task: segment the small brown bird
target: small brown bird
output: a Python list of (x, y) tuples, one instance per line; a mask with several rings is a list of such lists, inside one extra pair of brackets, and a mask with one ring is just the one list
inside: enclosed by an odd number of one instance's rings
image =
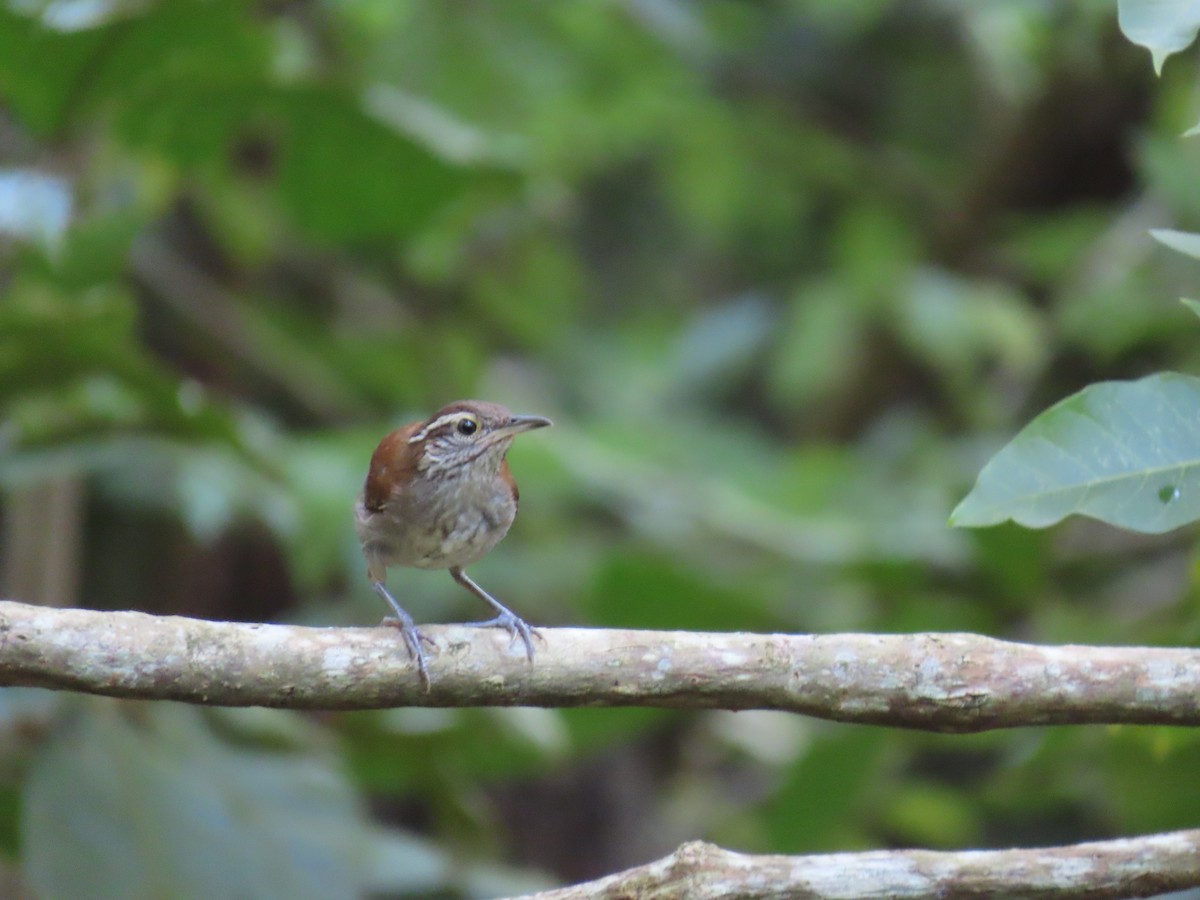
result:
[(540, 416), (514, 415), (501, 405), (478, 401), (457, 401), (442, 408), (428, 420), (410, 423), (386, 435), (375, 449), (361, 496), (356, 505), (356, 529), (367, 563), (367, 573), (376, 592), (391, 606), (396, 618), (384, 620), (399, 627), (424, 685), (429, 686), (422, 641), (430, 642), (386, 588), (386, 569), (394, 564), (426, 569), (447, 569), (455, 580), (494, 608), (496, 617), (469, 625), (502, 627), (523, 641), (530, 662), (534, 657), (531, 626), (468, 577), (463, 568), (483, 558), (505, 536), (516, 517), (519, 493), (505, 456), (518, 433), (553, 424)]

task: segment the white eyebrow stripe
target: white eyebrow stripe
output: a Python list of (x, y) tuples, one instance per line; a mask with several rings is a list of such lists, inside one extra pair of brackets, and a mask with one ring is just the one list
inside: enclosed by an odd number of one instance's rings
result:
[(408, 443), (417, 443), (425, 439), (429, 433), (445, 425), (468, 419), (476, 420), (476, 415), (468, 411), (455, 411), (438, 417), (428, 424), (418, 432), (408, 439)]

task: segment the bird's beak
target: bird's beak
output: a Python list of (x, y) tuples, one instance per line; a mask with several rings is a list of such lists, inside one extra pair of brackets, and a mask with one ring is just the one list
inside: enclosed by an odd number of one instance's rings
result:
[(552, 421), (545, 417), (530, 415), (512, 415), (502, 429), (505, 434), (514, 435), (527, 431), (553, 425)]

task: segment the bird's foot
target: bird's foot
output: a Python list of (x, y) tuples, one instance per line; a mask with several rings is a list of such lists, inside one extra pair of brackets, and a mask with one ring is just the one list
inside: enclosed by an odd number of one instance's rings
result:
[(436, 643), (417, 628), (413, 619), (406, 613), (401, 616), (389, 616), (384, 618), (380, 624), (395, 628), (400, 631), (411, 658), (416, 665), (419, 679), (425, 691), (429, 692), (431, 686), (422, 641), (436, 650)]
[(516, 642), (518, 638), (523, 642), (530, 664), (534, 659), (533, 638), (542, 636), (524, 620), (506, 608), (492, 619), (482, 621), (463, 623), (465, 627), (502, 627), (510, 633), (510, 646)]

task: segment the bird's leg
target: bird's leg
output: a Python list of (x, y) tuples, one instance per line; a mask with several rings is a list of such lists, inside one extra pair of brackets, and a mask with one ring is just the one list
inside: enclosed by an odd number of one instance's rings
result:
[(372, 584), (377, 593), (389, 604), (396, 616), (384, 618), (383, 623), (399, 629), (410, 654), (417, 667), (419, 679), (427, 693), (430, 689), (430, 683), (424, 651), (421, 645), (423, 641), (436, 648), (436, 643), (418, 630), (410, 614), (405, 611), (390, 593), (382, 581), (372, 579)]
[(496, 626), (505, 628), (510, 634), (510, 645), (519, 637), (524, 644), (528, 659), (532, 663), (534, 658), (533, 637), (537, 632), (522, 619), (491, 595), (468, 576), (461, 567), (451, 567), (449, 571), (452, 577), (460, 584), (490, 605), (498, 613), (495, 617), (486, 621), (463, 623), (469, 627), (487, 627)]

